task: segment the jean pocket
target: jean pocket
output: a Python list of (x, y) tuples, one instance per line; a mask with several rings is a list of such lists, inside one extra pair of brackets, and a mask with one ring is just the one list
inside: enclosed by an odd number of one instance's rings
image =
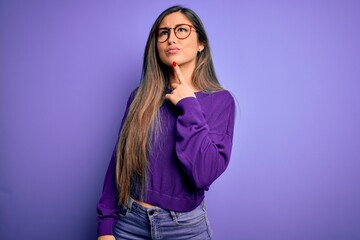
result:
[(200, 207), (197, 208), (188, 212), (177, 212), (175, 213), (177, 226), (178, 225), (186, 226), (189, 225), (196, 225), (206, 220), (206, 212)]

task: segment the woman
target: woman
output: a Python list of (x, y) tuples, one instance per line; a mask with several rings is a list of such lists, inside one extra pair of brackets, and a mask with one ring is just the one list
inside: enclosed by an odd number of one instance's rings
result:
[(103, 193), (97, 207), (99, 224), (98, 231), (99, 240), (112, 239), (212, 239), (204, 201), (204, 191), (208, 190), (211, 183), (223, 173), (229, 162), (232, 144), (235, 105), (232, 96), (220, 86), (214, 71), (208, 39), (201, 21), (192, 10), (175, 5), (161, 13), (152, 27), (145, 49), (142, 77), (139, 87), (130, 96), (123, 120), (117, 147), (114, 151), (105, 179)]

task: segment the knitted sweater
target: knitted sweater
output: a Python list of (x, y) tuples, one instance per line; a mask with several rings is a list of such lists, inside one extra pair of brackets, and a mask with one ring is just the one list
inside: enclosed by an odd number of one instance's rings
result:
[[(196, 97), (188, 97), (181, 100), (175, 105), (166, 99), (160, 109), (161, 132), (157, 139), (153, 139), (151, 149), (148, 158), (148, 168), (145, 195), (142, 201), (172, 211), (191, 211), (199, 205), (204, 198), (204, 191), (208, 190), (211, 183), (223, 173), (228, 165), (231, 152), (234, 127), (235, 106), (234, 99), (227, 90), (209, 93), (204, 91), (195, 93)], [(102, 195), (97, 205), (98, 217), (98, 235), (113, 235), (113, 227), (117, 220), (119, 209), (117, 205), (117, 193), (115, 176), (116, 156), (116, 150), (114, 150), (105, 178)], [(135, 91), (130, 95), (125, 113), (124, 118), (133, 99)], [(132, 193), (132, 198), (139, 199), (137, 193)]]

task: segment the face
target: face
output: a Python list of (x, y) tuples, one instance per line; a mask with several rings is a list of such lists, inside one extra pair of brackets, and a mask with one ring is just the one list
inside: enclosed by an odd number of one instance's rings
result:
[[(168, 39), (163, 43), (157, 42), (157, 47), (160, 58), (163, 63), (169, 66), (171, 66), (174, 61), (180, 66), (185, 65), (195, 68), (196, 58), (198, 51), (202, 51), (204, 49), (204, 45), (198, 42), (197, 36), (196, 32), (194, 28), (190, 28), (190, 35), (184, 39), (180, 39), (176, 37), (174, 33), (174, 29), (170, 29), (170, 35)], [(179, 12), (175, 12), (166, 16), (159, 25), (160, 33), (164, 34), (161, 29), (165, 29), (174, 28), (182, 24), (192, 25), (192, 24), (185, 15)], [(182, 34), (179, 33), (186, 30), (180, 28), (178, 36)]]

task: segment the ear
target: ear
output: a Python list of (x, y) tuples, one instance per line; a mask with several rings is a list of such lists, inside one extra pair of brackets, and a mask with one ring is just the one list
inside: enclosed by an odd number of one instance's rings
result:
[(199, 43), (198, 46), (199, 44), (198, 49), (198, 51), (199, 53), (203, 51), (205, 47), (203, 43)]

